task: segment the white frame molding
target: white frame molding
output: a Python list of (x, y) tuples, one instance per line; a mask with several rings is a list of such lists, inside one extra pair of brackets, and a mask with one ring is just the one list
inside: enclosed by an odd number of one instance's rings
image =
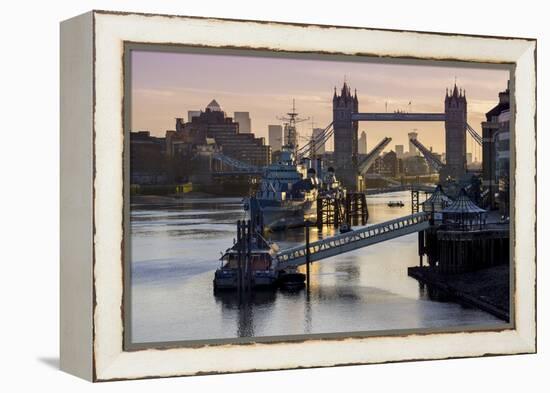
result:
[[(61, 365), (64, 370), (93, 381), (296, 368), (504, 354), (531, 353), (536, 352), (536, 254), (535, 243), (536, 221), (536, 40), (380, 30), (357, 28), (137, 14), (128, 14), (94, 11), (62, 23), (62, 207), (61, 316)], [(310, 340), (303, 342), (258, 343), (250, 345), (228, 344), (187, 348), (123, 350), (123, 148), (123, 55), (125, 42), (262, 49), (295, 52), (324, 52), (336, 54), (515, 64), (515, 130), (521, 137), (515, 138), (515, 189), (522, 191), (511, 195), (516, 207), (512, 231), (515, 263), (514, 329), (498, 331), (457, 332), (380, 337)], [(81, 148), (78, 154), (67, 154), (76, 144)]]

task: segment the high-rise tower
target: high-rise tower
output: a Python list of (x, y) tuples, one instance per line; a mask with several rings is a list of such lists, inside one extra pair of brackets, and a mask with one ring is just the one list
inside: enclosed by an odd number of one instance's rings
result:
[(357, 182), (352, 179), (357, 176), (356, 169), (357, 165), (358, 143), (358, 125), (357, 121), (352, 121), (352, 114), (358, 112), (358, 104), (357, 91), (352, 95), (350, 88), (345, 81), (339, 95), (335, 87), (333, 98), (333, 117), (334, 139), (334, 161), (342, 177), (346, 178), (349, 185)]
[(411, 141), (412, 140), (417, 140), (418, 134), (417, 132), (410, 132), (408, 133), (409, 143), (409, 156), (415, 156), (419, 155), (419, 151)]
[(367, 148), (367, 135), (365, 131), (362, 131), (358, 141), (358, 153), (361, 154), (365, 155), (368, 153)]
[(456, 82), (451, 92), (447, 91), (445, 99), (445, 130), (446, 164), (440, 174), (441, 180), (446, 180), (450, 177), (458, 182), (466, 172), (466, 138), (467, 116), (467, 104), (465, 91), (457, 89)]

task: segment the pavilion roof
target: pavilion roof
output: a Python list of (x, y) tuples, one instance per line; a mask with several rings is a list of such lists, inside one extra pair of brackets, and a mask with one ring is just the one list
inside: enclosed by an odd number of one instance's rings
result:
[(421, 204), (425, 207), (438, 206), (447, 206), (451, 204), (452, 204), (452, 200), (443, 192), (441, 185), (437, 185), (436, 188), (430, 197)]
[(464, 189), (461, 189), (457, 199), (444, 209), (443, 209), (442, 213), (447, 214), (476, 214), (485, 213), (486, 211), (475, 204), (467, 195)]

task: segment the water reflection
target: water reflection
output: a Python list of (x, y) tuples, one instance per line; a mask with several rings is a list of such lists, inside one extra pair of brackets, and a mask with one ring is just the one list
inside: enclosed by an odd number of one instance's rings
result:
[[(312, 264), (310, 288), (295, 290), (255, 291), (244, 298), (232, 292), (214, 296), (212, 288), (213, 273), (219, 265), (220, 252), (231, 246), (235, 235), (235, 221), (244, 217), (239, 198), (196, 198), (177, 200), (168, 200), (153, 204), (135, 204), (131, 206), (131, 273), (132, 341), (137, 342), (176, 341), (321, 333), (456, 326), (485, 323), (499, 323), (497, 319), (481, 311), (432, 300), (432, 293), (407, 276), (407, 267), (415, 265), (418, 259), (416, 235), (409, 235)], [(410, 196), (406, 193), (368, 198), (370, 225), (410, 213)], [(304, 242), (304, 229), (294, 229), (268, 235), (283, 248)], [(321, 231), (311, 227), (311, 241), (335, 234), (334, 228), (327, 228)], [(400, 199), (405, 202), (404, 208), (389, 208), (386, 201)]]
[[(269, 318), (269, 311), (272, 305), (276, 301), (277, 295), (277, 291), (271, 290), (256, 290), (256, 291), (244, 293), (237, 293), (229, 291), (219, 291), (214, 294), (217, 303), (220, 307), (221, 312), (224, 318), (231, 319), (236, 312), (238, 321), (236, 332), (236, 337), (255, 337), (254, 328), (255, 321), (259, 318)], [(258, 312), (256, 317), (255, 310), (268, 310), (265, 314)]]

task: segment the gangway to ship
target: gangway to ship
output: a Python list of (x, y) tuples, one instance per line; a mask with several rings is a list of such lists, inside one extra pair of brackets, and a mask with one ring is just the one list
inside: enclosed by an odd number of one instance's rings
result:
[[(378, 243), (427, 229), (430, 225), (428, 213), (420, 212), (370, 226), (357, 229), (314, 242), (309, 244), (309, 262), (313, 262), (318, 261)], [(277, 269), (283, 270), (289, 267), (295, 267), (307, 263), (307, 247), (304, 245), (294, 247), (279, 251), (276, 257), (278, 262)]]

